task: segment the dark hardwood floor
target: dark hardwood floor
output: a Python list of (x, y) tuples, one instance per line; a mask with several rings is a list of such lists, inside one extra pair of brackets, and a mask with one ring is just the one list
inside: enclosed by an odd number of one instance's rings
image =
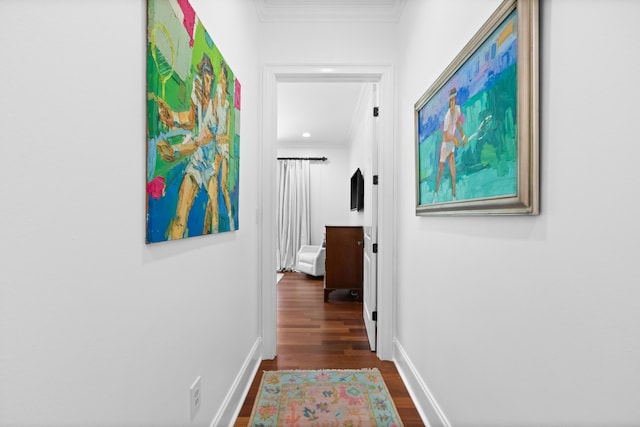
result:
[(332, 292), (327, 303), (323, 302), (324, 295), (322, 279), (315, 279), (300, 273), (286, 273), (278, 284), (277, 299), (278, 308), (277, 323), (277, 357), (273, 360), (262, 361), (258, 371), (234, 426), (248, 426), (263, 370), (318, 369), (345, 369), (378, 368), (382, 374), (404, 426), (424, 426), (393, 362), (379, 360), (374, 352), (370, 350), (362, 316), (362, 304), (347, 291), (339, 290)]

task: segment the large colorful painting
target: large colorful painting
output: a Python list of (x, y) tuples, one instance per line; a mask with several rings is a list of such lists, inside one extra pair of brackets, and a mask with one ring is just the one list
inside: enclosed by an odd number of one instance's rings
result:
[(237, 230), (238, 225), (240, 116), (240, 84), (192, 7), (188, 0), (148, 0), (147, 57), (147, 219), (146, 241), (149, 243)]
[(417, 178), (417, 214), (537, 214), (538, 173), (537, 166), (537, 4), (535, 0), (524, 1), (506, 0), (444, 73), (415, 105)]

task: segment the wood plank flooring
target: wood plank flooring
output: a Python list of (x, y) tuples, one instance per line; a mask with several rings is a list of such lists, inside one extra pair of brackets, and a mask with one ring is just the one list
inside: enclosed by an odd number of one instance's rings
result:
[(273, 360), (262, 361), (258, 371), (234, 426), (247, 426), (258, 390), (263, 370), (315, 369), (343, 369), (378, 368), (382, 374), (404, 425), (408, 427), (424, 425), (393, 362), (379, 360), (374, 352), (370, 351), (362, 316), (362, 304), (347, 291), (338, 290), (331, 293), (327, 303), (323, 302), (324, 295), (322, 279), (315, 279), (300, 273), (286, 273), (278, 284), (277, 299), (278, 308), (277, 319), (277, 357)]

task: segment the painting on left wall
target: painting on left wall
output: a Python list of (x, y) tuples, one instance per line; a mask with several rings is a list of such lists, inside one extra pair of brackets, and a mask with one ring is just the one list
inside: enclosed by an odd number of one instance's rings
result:
[(188, 0), (147, 0), (147, 130), (146, 219), (146, 242), (151, 243), (238, 230), (240, 115), (241, 86)]

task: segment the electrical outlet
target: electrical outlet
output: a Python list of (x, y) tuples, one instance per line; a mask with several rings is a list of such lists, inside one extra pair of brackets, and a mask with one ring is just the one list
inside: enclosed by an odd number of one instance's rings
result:
[(199, 409), (201, 401), (201, 377), (198, 377), (195, 381), (191, 386), (189, 390), (190, 402), (190, 410), (191, 420), (193, 420), (195, 416)]

